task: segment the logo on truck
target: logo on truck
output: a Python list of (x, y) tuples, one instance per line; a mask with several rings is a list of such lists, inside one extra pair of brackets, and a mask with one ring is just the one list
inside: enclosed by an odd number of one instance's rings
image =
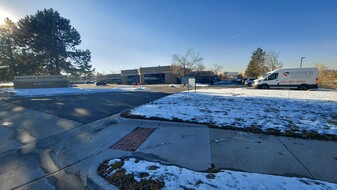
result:
[(283, 74), (286, 78), (289, 74), (289, 72), (283, 72)]

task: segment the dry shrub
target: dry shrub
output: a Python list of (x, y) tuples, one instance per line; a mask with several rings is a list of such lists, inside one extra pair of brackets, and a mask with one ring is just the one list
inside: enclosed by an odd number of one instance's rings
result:
[(333, 89), (337, 89), (337, 71), (335, 70), (329, 70), (326, 66), (322, 64), (318, 64), (317, 67), (319, 72), (318, 76), (319, 80), (318, 79), (319, 84), (318, 84), (320, 88), (326, 88)]

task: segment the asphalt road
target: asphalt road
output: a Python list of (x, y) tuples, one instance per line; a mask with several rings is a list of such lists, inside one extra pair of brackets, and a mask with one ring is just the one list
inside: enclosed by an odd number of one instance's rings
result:
[[(336, 160), (336, 142), (310, 140), (285, 137), (277, 137), (270, 135), (255, 134), (209, 128), (206, 126), (182, 123), (122, 119), (114, 115), (126, 109), (138, 106), (184, 89), (163, 87), (151, 90), (153, 91), (108, 93), (81, 95), (51, 96), (41, 97), (3, 97), (0, 103), (0, 190), (15, 189), (21, 190), (34, 189), (71, 189), (80, 190), (88, 188), (87, 177), (92, 169), (94, 175), (99, 164), (108, 159), (126, 156), (136, 156), (155, 161), (162, 161), (198, 171), (204, 171), (213, 166), (220, 169), (229, 169), (259, 173), (307, 177), (336, 183), (337, 179), (335, 174), (337, 169)], [(156, 128), (155, 132), (134, 152), (110, 148), (121, 139), (138, 127)]]
[(6, 102), (20, 106), (29, 109), (45, 113), (63, 118), (68, 119), (79, 122), (85, 124), (104, 118), (111, 115), (116, 114), (124, 110), (138, 106), (155, 100), (165, 96), (169, 95), (169, 93), (157, 92), (114, 92), (112, 93), (104, 93), (81, 95), (48, 96), (46, 97), (13, 97), (6, 100)]
[[(89, 166), (96, 163), (96, 159), (101, 156), (105, 158), (107, 153), (111, 157), (117, 151), (110, 151), (110, 146), (138, 126), (138, 124), (127, 127), (123, 125), (119, 128), (110, 127), (116, 124), (116, 114), (126, 109), (132, 108), (155, 100), (173, 93), (174, 92), (166, 92), (143, 91), (139, 92), (125, 92), (103, 93), (80, 95), (49, 96), (39, 97), (3, 97), (0, 101), (0, 164), (0, 189), (85, 189), (83, 182)], [(109, 132), (112, 128), (114, 132)]]

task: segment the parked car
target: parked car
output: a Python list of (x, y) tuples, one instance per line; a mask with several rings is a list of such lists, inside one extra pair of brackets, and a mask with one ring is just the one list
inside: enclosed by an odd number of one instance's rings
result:
[(232, 84), (233, 83), (236, 83), (238, 79), (239, 78), (235, 77), (231, 79)]
[(96, 86), (106, 86), (107, 84), (107, 82), (103, 81), (98, 81), (97, 83), (96, 81)]
[(249, 86), (250, 87), (251, 87), (255, 79), (256, 80), (255, 78), (248, 78), (245, 82), (245, 84)]
[(236, 82), (238, 84), (242, 84), (243, 79), (242, 78), (238, 78)]
[(215, 85), (226, 85), (231, 84), (231, 81), (225, 80), (221, 81), (218, 81), (212, 84)]
[(244, 85), (248, 79), (249, 78), (243, 78), (242, 81), (243, 86)]
[(145, 85), (145, 83), (143, 82), (133, 82), (132, 84), (133, 86), (140, 85)]

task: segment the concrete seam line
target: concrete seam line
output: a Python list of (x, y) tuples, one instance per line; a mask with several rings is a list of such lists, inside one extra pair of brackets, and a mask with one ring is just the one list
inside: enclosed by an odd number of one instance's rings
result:
[(316, 179), (311, 173), (304, 165), (293, 153), (277, 136), (275, 136), (278, 140), (290, 153), (300, 164), (309, 174), (312, 178), (316, 180)]
[[(70, 132), (74, 130), (86, 127), (86, 126), (98, 121), (105, 119), (114, 115), (109, 115), (111, 116), (108, 116), (104, 118), (94, 121), (90, 123), (85, 124), (80, 122), (79, 123), (83, 124), (81, 125), (80, 126), (65, 130), (59, 132), (50, 136), (45, 137), (37, 140), (31, 143), (25, 144), (16, 148), (11, 149), (3, 152), (0, 152), (0, 154), (2, 154), (13, 150), (17, 150), (20, 149), (25, 146), (29, 145), (33, 143), (37, 143), (41, 141), (46, 140), (48, 138), (55, 137), (53, 136), (59, 135), (66, 132)], [(19, 119), (18, 121), (20, 121)]]
[(210, 151), (211, 155), (210, 153), (211, 159), (211, 167), (213, 167), (214, 166), (215, 167), (214, 163), (213, 158), (213, 150), (212, 141), (211, 134), (211, 130), (212, 129), (208, 128), (209, 132), (209, 137)]
[[(109, 149), (109, 147), (107, 148), (92, 154), (75, 162), (65, 166), (55, 171), (48, 173), (47, 173), (43, 176), (37, 178), (25, 183), (11, 189), (16, 189), (28, 184), (29, 184), (36, 181), (46, 177), (48, 177), (67, 168), (72, 166), (84, 160), (96, 155)], [(43, 140), (60, 134), (65, 132), (69, 132), (69, 131), (84, 127), (85, 126), (91, 124), (89, 123), (90, 124), (85, 124), (78, 127), (67, 130), (61, 132), (48, 137), (46, 137), (35, 142), (36, 143)], [(14, 148), (16, 149), (20, 149), (24, 146), (21, 146), (22, 147)], [(9, 152), (9, 151), (13, 150), (12, 148), (11, 150), (5, 151), (5, 152)], [(5, 153), (4, 152), (2, 153), (1, 154)], [(97, 121), (99, 121), (98, 119)], [(96, 122), (95, 120), (94, 122)], [(30, 144), (26, 144), (28, 145)]]
[(13, 188), (12, 189), (12, 190), (17, 189), (24, 186), (39, 180), (50, 176), (65, 169), (85, 160), (100, 153), (105, 151), (109, 149), (110, 148), (105, 148), (107, 149), (102, 150), (88, 156), (77, 161), (73, 163), (63, 167), (55, 171), (48, 173), (45, 175), (37, 178), (25, 183)]

